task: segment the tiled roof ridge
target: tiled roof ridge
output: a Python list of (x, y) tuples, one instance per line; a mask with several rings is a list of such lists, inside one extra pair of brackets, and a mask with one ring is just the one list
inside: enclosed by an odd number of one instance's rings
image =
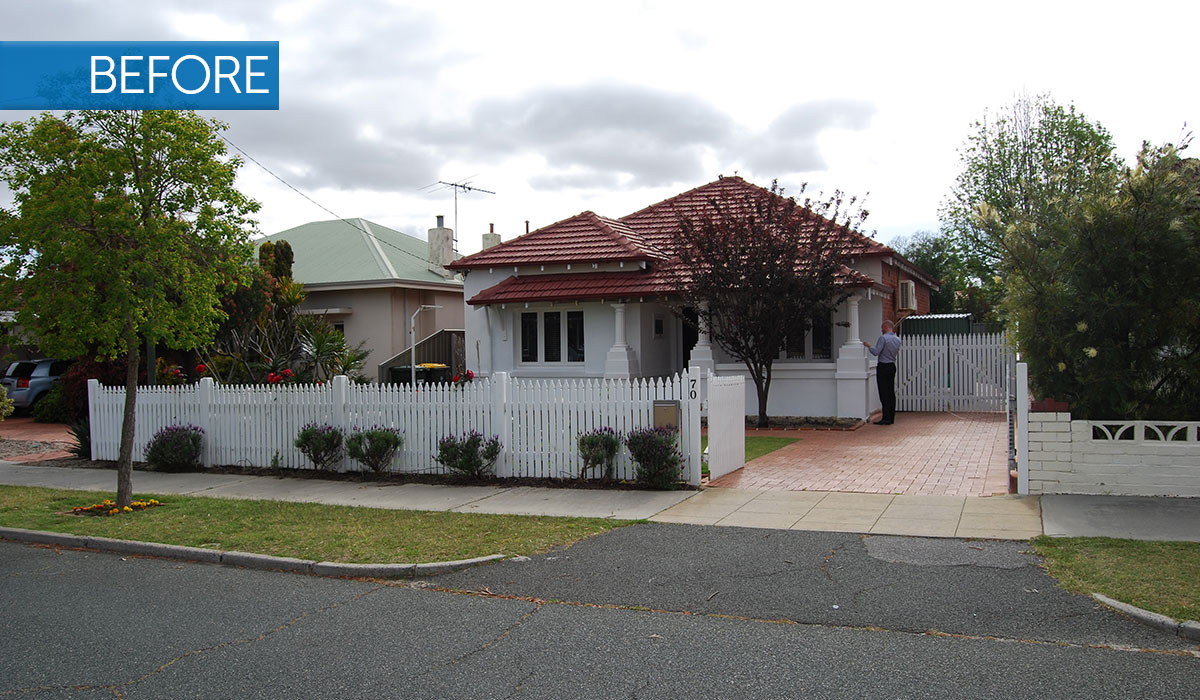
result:
[(648, 246), (642, 235), (618, 219), (601, 216), (590, 210), (588, 210), (577, 216), (586, 216), (595, 222), (602, 231), (606, 231), (619, 246), (631, 253), (645, 255), (649, 257), (661, 257), (659, 252)]
[[(719, 176), (718, 179), (665, 199), (622, 217), (621, 221), (636, 229), (639, 220), (654, 216), (668, 210), (674, 211), (695, 206), (695, 199), (702, 191), (713, 190), (712, 198), (717, 200), (719, 191), (733, 190), (767, 195), (774, 198), (791, 200), (809, 216), (825, 219), (801, 202), (748, 181), (737, 175), (731, 176)], [(860, 255), (899, 255), (895, 250), (867, 235), (835, 220), (830, 222), (843, 233), (854, 239), (855, 243), (865, 249)]]

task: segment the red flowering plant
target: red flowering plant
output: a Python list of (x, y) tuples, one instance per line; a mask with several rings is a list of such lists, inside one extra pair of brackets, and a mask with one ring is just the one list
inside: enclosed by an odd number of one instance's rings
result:
[(271, 385), (286, 384), (294, 384), (296, 381), (293, 371), (289, 368), (285, 368), (279, 372), (269, 372), (267, 376), (267, 383)]
[(467, 370), (466, 372), (455, 376), (451, 379), (454, 386), (462, 386), (471, 383), (475, 377), (473, 371)]

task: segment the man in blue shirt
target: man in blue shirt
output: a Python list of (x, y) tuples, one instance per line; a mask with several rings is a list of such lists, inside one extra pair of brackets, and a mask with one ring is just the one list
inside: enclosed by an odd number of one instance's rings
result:
[(896, 361), (901, 345), (901, 340), (894, 332), (894, 323), (889, 320), (884, 320), (881, 327), (881, 335), (874, 347), (864, 341), (863, 345), (868, 348), (871, 354), (878, 357), (877, 372), (877, 386), (882, 406), (882, 418), (874, 423), (881, 425), (893, 425), (896, 401), (895, 390)]

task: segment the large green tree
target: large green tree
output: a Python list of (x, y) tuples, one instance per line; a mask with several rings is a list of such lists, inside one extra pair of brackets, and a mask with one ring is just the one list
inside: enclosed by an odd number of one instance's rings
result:
[(1004, 243), (1004, 265), (1008, 273), (1008, 306), (1023, 357), (1029, 363), (1031, 383), (1039, 394), (1070, 402), (1075, 416), (1096, 419), (1200, 419), (1200, 290), (1194, 280), (1200, 264), (1200, 162), (1181, 158), (1179, 148), (1168, 145), (1159, 147), (1144, 146), (1134, 166), (1095, 173), (1093, 181), (1070, 196), (1053, 199), (1033, 218), (1016, 211), (983, 210), (976, 225)]
[(220, 296), (244, 275), (252, 251), (248, 239), (258, 205), (233, 187), (240, 160), (228, 156), (219, 134), (224, 125), (189, 112), (83, 111), (0, 125), (0, 177), (14, 194), (14, 208), (0, 214), (0, 242), (3, 265), (0, 296), (6, 308), (17, 309), (18, 322), (49, 354), (126, 359), (126, 395), (118, 468), (117, 504), (126, 505), (132, 497), (131, 471), (140, 348), (147, 341), (185, 350), (209, 343), (220, 319)]
[[(986, 303), (1002, 298), (1007, 262), (1012, 258), (1004, 228), (1019, 221), (1046, 223), (1055, 216), (1056, 204), (1082, 196), (1119, 171), (1122, 161), (1115, 155), (1111, 136), (1100, 124), (1090, 121), (1073, 106), (1061, 107), (1048, 96), (1021, 96), (1007, 106), (975, 123), (974, 132), (960, 151), (961, 170), (940, 211), (942, 230), (958, 247), (966, 266), (965, 272), (980, 299)], [(1003, 226), (981, 226), (980, 214), (997, 219)], [(981, 320), (1003, 320), (997, 313)]]

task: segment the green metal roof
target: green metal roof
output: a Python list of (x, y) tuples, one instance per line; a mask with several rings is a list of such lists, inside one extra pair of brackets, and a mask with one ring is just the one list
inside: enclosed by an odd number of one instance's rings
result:
[(255, 242), (287, 240), (294, 252), (293, 279), (304, 284), (328, 284), (379, 281), (402, 281), (461, 285), (461, 280), (445, 278), (428, 269), (428, 242), (361, 218), (312, 222), (264, 237)]

